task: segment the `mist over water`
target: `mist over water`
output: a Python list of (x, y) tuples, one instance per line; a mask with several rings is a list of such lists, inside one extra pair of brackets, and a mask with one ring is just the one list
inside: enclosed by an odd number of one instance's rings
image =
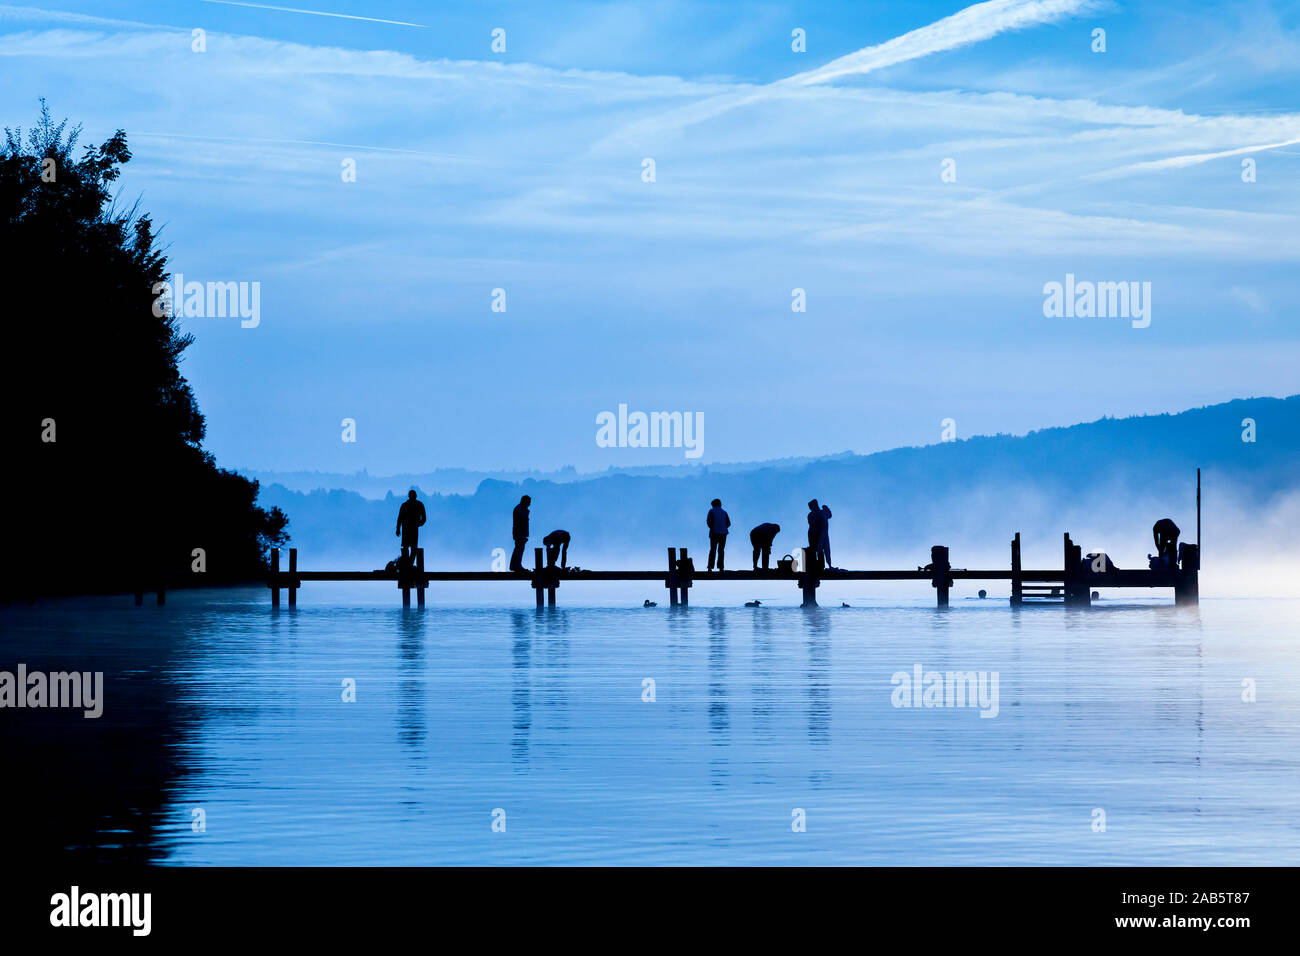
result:
[[(1300, 600), (1204, 600), (1199, 608), (1174, 609), (1167, 598), (1103, 600), (1091, 609), (1024, 608), (956, 593), (950, 610), (937, 612), (923, 583), (888, 597), (863, 581), (822, 587), (820, 609), (800, 610), (789, 582), (696, 586), (690, 609), (668, 609), (661, 588), (564, 584), (558, 608), (536, 611), (525, 584), (433, 585), (426, 610), (401, 609), (391, 584), (305, 585), (296, 611), (270, 612), (266, 589), (171, 593), (166, 607), (131, 608), (129, 598), (69, 600), (3, 609), (6, 662), (105, 671), (105, 714), (97, 721), (33, 710), (0, 710), (0, 732), (57, 771), (57, 786), (6, 792), (6, 819), (32, 821), (15, 838), (86, 857), (200, 864), (743, 863), (1298, 863), (1295, 732), (1300, 729)], [(998, 674), (996, 717), (976, 707), (895, 707), (893, 676), (921, 669)], [(740, 608), (741, 601), (768, 592), (785, 606)], [(355, 680), (356, 702), (342, 701), (343, 680)], [(506, 832), (492, 832), (493, 811), (505, 811)], [(1256, 702), (1242, 701), (1245, 679), (1255, 681)], [(794, 811), (803, 810), (807, 831), (791, 830)], [(193, 810), (203, 809), (207, 829), (195, 833)], [(663, 604), (640, 609), (642, 594)]]

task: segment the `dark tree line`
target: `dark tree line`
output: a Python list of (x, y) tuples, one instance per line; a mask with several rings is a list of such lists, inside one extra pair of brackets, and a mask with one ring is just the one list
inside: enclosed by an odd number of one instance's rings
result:
[[(123, 131), (75, 156), (80, 129), (54, 123), (43, 103), (40, 122), (26, 134), (6, 128), (0, 155), (0, 261), (4, 262), (5, 372), (0, 376), (5, 436), (2, 591), (9, 594), (127, 591), (165, 577), (170, 586), (211, 584), (256, 578), (265, 570), (269, 548), (286, 540), (284, 513), (257, 507), (257, 483), (220, 467), (202, 447), (206, 424), (178, 364), (192, 340), (171, 314), (156, 315), (154, 287), (167, 279), (167, 262), (150, 217), (135, 207), (119, 209), (110, 190), (131, 155)], [(194, 574), (194, 549), (202, 549), (207, 571)]]

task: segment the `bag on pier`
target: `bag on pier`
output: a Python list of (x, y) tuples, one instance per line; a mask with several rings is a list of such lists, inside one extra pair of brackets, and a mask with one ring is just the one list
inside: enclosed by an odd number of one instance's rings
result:
[(399, 555), (397, 558), (387, 563), (384, 569), (385, 573), (399, 573), (404, 572), (410, 569), (411, 562), (410, 558)]
[(794, 569), (794, 560), (792, 555), (788, 554), (777, 561), (777, 571), (784, 572), (792, 573)]

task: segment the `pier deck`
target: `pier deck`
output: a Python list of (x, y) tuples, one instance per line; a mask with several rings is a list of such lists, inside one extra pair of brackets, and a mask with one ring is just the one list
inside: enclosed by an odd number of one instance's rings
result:
[(1094, 570), (1065, 533), (1062, 569), (1022, 569), (1020, 559), (1020, 533), (1012, 540), (1010, 569), (971, 569), (951, 567), (946, 546), (932, 546), (930, 564), (914, 569), (855, 570), (822, 568), (806, 548), (794, 569), (706, 571), (694, 569), (687, 548), (669, 548), (667, 566), (659, 570), (577, 570), (545, 565), (541, 548), (534, 549), (534, 568), (526, 571), (426, 571), (423, 549), (416, 549), (414, 567), (404, 570), (334, 570), (304, 571), (297, 568), (297, 549), (289, 549), (289, 569), (281, 570), (279, 549), (272, 550), (272, 566), (268, 581), (273, 607), (279, 608), (281, 589), (288, 591), (289, 606), (295, 606), (297, 591), (305, 582), (394, 582), (400, 590), (404, 607), (410, 605), (410, 592), (415, 589), (419, 606), (425, 605), (425, 590), (434, 582), (527, 582), (534, 591), (537, 606), (556, 604), (556, 590), (565, 582), (598, 581), (659, 581), (669, 590), (670, 605), (689, 604), (689, 590), (697, 584), (718, 581), (791, 581), (801, 588), (804, 606), (816, 606), (816, 590), (821, 584), (842, 581), (926, 581), (935, 589), (937, 605), (948, 606), (950, 589), (956, 581), (1008, 581), (1011, 585), (1011, 605), (1056, 601), (1067, 606), (1090, 606), (1092, 590), (1103, 588), (1172, 588), (1178, 605), (1198, 604), (1199, 546), (1185, 545), (1182, 566), (1159, 570), (1121, 569)]

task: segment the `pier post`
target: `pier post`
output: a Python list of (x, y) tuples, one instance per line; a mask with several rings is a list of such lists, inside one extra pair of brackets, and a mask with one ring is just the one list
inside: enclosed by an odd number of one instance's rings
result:
[(410, 595), (412, 576), (412, 571), (410, 565), (405, 562), (399, 563), (398, 574), (398, 586), (401, 591), (402, 599), (402, 608), (410, 608)]
[(817, 607), (816, 594), (819, 583), (813, 549), (805, 547), (802, 551), (801, 574), (797, 580), (802, 592), (802, 607)]
[(135, 606), (139, 607), (143, 605), (144, 593), (143, 589), (137, 589), (134, 596), (134, 602)]
[[(679, 575), (678, 583), (679, 591), (679, 601), (682, 606), (688, 606), (689, 602), (688, 591), (692, 584), (689, 576)], [(679, 551), (679, 560), (684, 562), (688, 557), (688, 548), (681, 548)]]
[(667, 548), (668, 564), (668, 575), (666, 579), (666, 585), (669, 592), (670, 606), (678, 606), (677, 576), (676, 561), (677, 549), (672, 547)]
[(536, 608), (543, 608), (543, 588), (542, 584), (543, 562), (543, 549), (539, 547), (534, 549), (535, 565), (532, 586), (535, 590), (536, 600)]
[(936, 589), (937, 607), (949, 607), (949, 592), (952, 582), (949, 574), (950, 570), (949, 549), (945, 546), (935, 545), (931, 549), (932, 586)]
[(296, 581), (297, 563), (297, 548), (289, 548), (289, 579), (287, 591), (288, 591), (288, 605), (291, 609), (296, 607), (297, 580)]
[(1023, 585), (1021, 555), (1021, 537), (1020, 532), (1016, 532), (1011, 544), (1011, 591), (1010, 604), (1014, 607), (1022, 606), (1023, 601)]
[(1082, 556), (1081, 547), (1073, 543), (1067, 531), (1064, 535), (1064, 605), (1069, 606), (1078, 606), (1091, 607), (1090, 587), (1082, 572)]
[(425, 572), (424, 553), (423, 547), (418, 547), (415, 549), (416, 573), (417, 603), (418, 608), (425, 608), (425, 592), (427, 585), (427, 581), (424, 576)]
[(271, 576), (269, 584), (271, 589), (272, 605), (272, 609), (278, 609), (280, 605), (280, 591), (279, 587), (280, 561), (280, 552), (278, 548), (272, 548), (271, 553)]
[(1182, 557), (1181, 566), (1177, 573), (1175, 588), (1175, 605), (1180, 606), (1197, 606), (1199, 602), (1199, 545), (1185, 544), (1182, 548)]

